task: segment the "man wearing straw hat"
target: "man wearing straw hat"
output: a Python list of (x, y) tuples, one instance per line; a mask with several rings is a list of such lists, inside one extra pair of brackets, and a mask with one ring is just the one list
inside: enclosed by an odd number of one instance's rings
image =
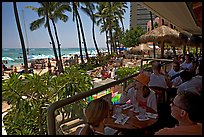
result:
[(133, 102), (135, 101), (140, 102), (138, 101), (143, 100), (145, 103), (145, 105), (151, 108), (157, 112), (157, 105), (156, 96), (154, 91), (148, 88), (149, 78), (150, 77), (143, 73), (141, 73), (135, 77), (134, 78), (136, 81), (125, 89), (128, 89), (124, 91), (123, 92), (120, 99), (120, 103), (125, 103), (130, 101), (131, 104), (135, 104)]

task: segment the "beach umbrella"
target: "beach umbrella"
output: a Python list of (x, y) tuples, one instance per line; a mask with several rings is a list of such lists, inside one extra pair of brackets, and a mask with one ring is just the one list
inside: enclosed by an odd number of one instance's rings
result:
[(64, 55), (60, 57), (64, 58), (68, 58), (70, 56), (68, 55)]
[(36, 58), (36, 55), (28, 55), (27, 58), (28, 60), (32, 60)]
[(2, 57), (2, 60), (5, 61), (13, 61), (15, 60), (9, 57)]
[(156, 28), (150, 31), (145, 34), (140, 36), (139, 40), (141, 43), (152, 42), (159, 42), (163, 40), (164, 41), (171, 41), (176, 39), (177, 40), (178, 40), (180, 32), (176, 30), (170, 28), (170, 27), (163, 25), (161, 26)]
[(180, 32), (176, 30), (170, 28), (170, 27), (163, 25), (161, 26), (160, 26), (150, 31), (145, 34), (140, 36), (139, 41), (142, 43), (150, 42), (159, 43), (161, 48), (161, 57), (163, 57), (164, 53), (164, 42), (170, 42), (176, 44), (176, 43), (178, 44), (179, 43), (180, 45), (180, 38), (179, 36)]
[(47, 58), (55, 58), (55, 56), (51, 55), (47, 55)]
[(148, 44), (141, 43), (143, 44), (139, 44), (139, 46), (135, 46), (133, 49), (133, 50), (140, 51), (142, 50), (143, 51), (153, 50), (148, 46)]
[(43, 59), (47, 58), (47, 56), (43, 54), (42, 55), (38, 55), (37, 58), (38, 59)]

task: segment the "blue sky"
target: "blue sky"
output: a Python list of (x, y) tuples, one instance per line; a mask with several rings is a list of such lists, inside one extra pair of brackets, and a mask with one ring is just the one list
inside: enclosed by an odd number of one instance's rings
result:
[[(23, 17), (22, 10), (24, 10), (24, 15), (26, 27), (28, 38), (28, 44), (29, 48), (49, 48), (52, 46), (49, 44), (50, 40), (47, 30), (44, 26), (40, 28), (37, 30), (31, 32), (29, 28), (31, 22), (39, 18), (36, 12), (35, 12), (30, 9), (24, 8), (26, 6), (30, 6), (39, 7), (39, 4), (36, 2), (17, 2), (17, 6), (21, 25), (24, 37), (25, 42), (26, 44), (26, 38)], [(21, 46), (18, 33), (14, 14), (13, 7), (13, 3), (11, 2), (2, 2), (2, 48), (21, 48)], [(69, 18), (67, 23), (65, 23), (59, 20), (57, 23), (57, 28), (60, 41), (62, 49), (63, 48), (78, 48), (78, 38), (75, 24), (72, 20), (72, 14), (68, 13)], [(87, 43), (88, 48), (93, 48), (94, 46), (92, 38), (92, 33), (91, 29), (92, 25), (90, 18), (82, 12), (80, 12), (81, 17), (83, 22), (83, 25)], [(95, 30), (96, 38), (99, 48), (103, 48), (106, 47), (105, 38), (105, 33), (100, 34), (99, 27), (95, 25)], [(126, 10), (124, 22), (125, 30), (129, 29), (130, 17), (130, 4), (128, 1), (128, 9)]]

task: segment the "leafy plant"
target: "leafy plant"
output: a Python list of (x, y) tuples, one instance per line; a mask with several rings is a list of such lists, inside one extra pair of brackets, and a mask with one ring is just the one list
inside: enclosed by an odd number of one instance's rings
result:
[[(129, 76), (137, 73), (139, 69), (139, 66), (137, 66), (133, 68), (126, 67), (122, 67), (117, 69), (116, 73), (119, 80)], [(132, 82), (134, 80), (128, 80), (127, 83), (128, 84)]]
[[(72, 96), (81, 92), (88, 91), (93, 86), (91, 82), (91, 77), (87, 75), (85, 71), (78, 68), (78, 67), (73, 66), (66, 68), (64, 74), (57, 76), (52, 76), (47, 73), (42, 74), (41, 76), (37, 74), (27, 74), (21, 75), (12, 73), (11, 78), (6, 80), (2, 81), (2, 96), (8, 100), (12, 107), (4, 117), (3, 121), (8, 135), (47, 135), (47, 124), (46, 120), (47, 112), (47, 107), (51, 104), (59, 100)], [(56, 111), (56, 115), (62, 113), (64, 119), (65, 117), (69, 118), (78, 116), (81, 117), (83, 106), (84, 108), (86, 101), (84, 100), (76, 104), (72, 104)]]

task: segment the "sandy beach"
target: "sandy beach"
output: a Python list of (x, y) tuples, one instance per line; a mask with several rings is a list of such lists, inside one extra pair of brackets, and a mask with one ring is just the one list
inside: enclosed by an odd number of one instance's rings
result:
[[(47, 63), (46, 66), (44, 69), (39, 68), (37, 69), (33, 69), (34, 73), (36, 73), (40, 75), (41, 75), (47, 72), (48, 70)], [(3, 77), (2, 80), (10, 78), (9, 77), (9, 73), (10, 73), (14, 70), (6, 70), (8, 71), (4, 71), (4, 76), (1, 77)], [(21, 64), (16, 64), (15, 67), (17, 68), (17, 72), (19, 72), (24, 69), (21, 68)], [(56, 65), (56, 61), (51, 61), (52, 71)], [(30, 68), (31, 63), (28, 63), (28, 67)]]

